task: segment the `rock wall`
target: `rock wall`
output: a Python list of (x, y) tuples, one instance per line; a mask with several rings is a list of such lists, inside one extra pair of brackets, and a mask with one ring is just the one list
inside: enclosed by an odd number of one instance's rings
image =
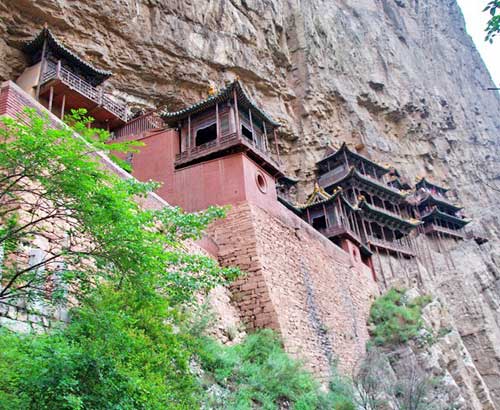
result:
[(192, 102), (206, 95), (209, 82), (221, 83), (238, 75), (260, 104), (284, 124), (280, 141), (289, 174), (299, 179), (302, 199), (313, 175), (314, 164), (330, 143), (344, 141), (364, 144), (364, 153), (381, 162), (390, 162), (408, 175), (426, 175), (451, 187), (474, 220), (472, 227), (486, 232), (491, 242), (481, 248), (469, 242), (456, 245), (452, 253), (457, 262), (454, 267), (446, 263), (439, 264), (439, 275), (422, 286), (440, 295), (455, 321), (457, 330), (494, 398), (496, 405), (500, 406), (499, 378), (500, 356), (500, 283), (498, 245), (500, 226), (498, 213), (500, 169), (500, 99), (498, 93), (485, 91), (493, 83), (465, 30), (463, 18), (455, 0), (231, 0), (185, 1), (124, 0), (119, 2), (100, 0), (91, 3), (80, 0), (1, 0), (0, 8), (0, 79), (9, 79), (19, 74), (26, 63), (17, 46), (36, 32), (45, 21), (74, 50), (100, 67), (112, 70), (116, 74), (110, 82), (116, 96), (138, 105), (165, 105), (173, 109)]
[(338, 361), (340, 370), (349, 374), (364, 354), (366, 343), (369, 337), (366, 324), (371, 304), (378, 291), (371, 269), (354, 256), (343, 251), (285, 208), (278, 207), (272, 210), (265, 210), (248, 202), (244, 202), (232, 208), (225, 220), (218, 222), (207, 231), (218, 247), (220, 261), (224, 264), (236, 264), (249, 274), (234, 283), (231, 287), (233, 302), (240, 310), (243, 321), (251, 328), (272, 327), (282, 335), (286, 350), (297, 358), (301, 358), (323, 381), (327, 381), (334, 361)]

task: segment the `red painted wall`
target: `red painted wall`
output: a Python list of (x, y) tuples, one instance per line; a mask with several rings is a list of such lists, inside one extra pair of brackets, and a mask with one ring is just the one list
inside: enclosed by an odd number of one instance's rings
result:
[(162, 187), (156, 192), (163, 198), (172, 205), (179, 205), (188, 212), (204, 209), (211, 205), (219, 205), (236, 204), (243, 201), (249, 201), (268, 209), (278, 206), (275, 183), (274, 178), (258, 166), (243, 153), (232, 154), (225, 157), (204, 162), (177, 170), (174, 169), (175, 156), (179, 151), (179, 139), (177, 131), (170, 129), (161, 132), (151, 132), (138, 139), (145, 145), (139, 148), (139, 152), (134, 154), (132, 159), (133, 175), (141, 181), (154, 180), (162, 183)]

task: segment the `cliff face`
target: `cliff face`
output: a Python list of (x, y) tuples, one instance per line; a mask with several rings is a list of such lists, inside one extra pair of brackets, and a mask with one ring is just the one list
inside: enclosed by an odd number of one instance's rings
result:
[[(439, 274), (424, 281), (425, 291), (438, 295), (448, 310), (463, 345), (484, 382), (496, 405), (500, 408), (500, 258), (498, 237), (500, 229), (498, 208), (500, 179), (500, 99), (497, 93), (485, 90), (492, 82), (470, 38), (466, 35), (463, 18), (455, 0), (206, 0), (132, 0), (87, 2), (82, 0), (0, 0), (0, 80), (15, 78), (26, 64), (17, 46), (39, 30), (44, 21), (73, 50), (102, 68), (111, 69), (115, 74), (110, 81), (116, 96), (136, 105), (166, 105), (173, 110), (207, 95), (209, 81), (219, 85), (238, 75), (258, 102), (284, 124), (280, 144), (289, 174), (301, 181), (299, 196), (303, 197), (311, 185), (315, 161), (322, 157), (327, 146), (333, 142), (364, 143), (364, 153), (383, 163), (390, 162), (408, 175), (425, 175), (452, 188), (474, 221), (473, 228), (485, 232), (490, 238), (490, 243), (479, 247), (470, 241), (452, 245), (455, 264), (442, 262), (438, 268)], [(460, 373), (459, 388), (473, 386), (475, 382)]]

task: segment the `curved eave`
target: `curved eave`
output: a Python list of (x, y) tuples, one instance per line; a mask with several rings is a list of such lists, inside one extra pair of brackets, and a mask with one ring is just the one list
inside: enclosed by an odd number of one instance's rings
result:
[(424, 178), (423, 178), (415, 184), (417, 190), (424, 186), (428, 186), (433, 187), (442, 191), (445, 192), (449, 191), (449, 189), (430, 182)]
[(390, 172), (390, 169), (382, 166), (375, 162), (357, 153), (350, 150), (345, 142), (344, 142), (340, 148), (336, 151), (328, 155), (324, 158), (317, 162), (317, 165), (323, 164), (329, 160), (336, 157), (340, 155), (345, 151), (349, 155), (351, 155), (359, 160), (364, 161), (368, 163), (377, 169), (382, 172), (382, 175)]
[(366, 177), (362, 174), (358, 172), (355, 168), (352, 168), (350, 172), (345, 175), (346, 176), (334, 184), (337, 185), (349, 178), (354, 177), (372, 186), (374, 186), (387, 192), (401, 199), (404, 199), (408, 196), (398, 191), (394, 188), (378, 182), (371, 178)]
[(232, 92), (236, 89), (238, 104), (250, 107), (254, 110), (260, 120), (269, 124), (274, 128), (278, 128), (280, 124), (272, 119), (268, 114), (258, 107), (254, 101), (248, 95), (237, 79), (218, 93), (181, 110), (173, 112), (165, 111), (159, 114), (166, 123), (172, 126), (176, 126), (178, 121), (186, 118), (190, 115), (196, 114), (214, 106), (218, 103), (224, 102), (233, 97)]
[(293, 205), (293, 204), (286, 199), (279, 195), (278, 194), (277, 198), (280, 203), (281, 203), (288, 209), (294, 213), (298, 216), (302, 216), (302, 210)]
[(463, 219), (440, 211), (436, 209), (431, 212), (421, 217), (422, 220), (427, 222), (433, 218), (444, 220), (454, 223), (462, 227), (466, 225), (472, 221), (469, 219)]
[(340, 197), (340, 198), (344, 204), (345, 205), (352, 211), (356, 211), (356, 209), (348, 200), (347, 201), (343, 195), (341, 190), (339, 190), (328, 198), (324, 199), (325, 200), (315, 202), (310, 204), (304, 204), (295, 206), (300, 210), (303, 211), (309, 208), (312, 208), (319, 205), (325, 205), (332, 202), (338, 197)]
[(421, 222), (412, 222), (412, 221), (397, 217), (394, 215), (386, 213), (371, 206), (365, 201), (361, 201), (358, 206), (361, 209), (369, 214), (375, 215), (381, 218), (385, 218), (392, 221), (395, 225), (399, 225), (407, 229), (411, 229), (415, 228), (421, 224)]
[(456, 212), (457, 212), (464, 208), (445, 201), (443, 201), (438, 198), (437, 198), (431, 194), (428, 194), (422, 201), (418, 203), (419, 207), (420, 205), (433, 204), (441, 205), (450, 209), (451, 209)]
[(101, 83), (111, 76), (112, 72), (96, 68), (91, 64), (85, 61), (63, 45), (52, 33), (48, 28), (43, 28), (34, 39), (24, 44), (22, 51), (27, 54), (32, 55), (43, 48), (44, 39), (47, 39), (48, 48), (50, 48), (60, 55), (69, 62), (74, 64), (87, 72), (88, 75), (95, 77), (98, 81), (92, 85), (97, 85)]

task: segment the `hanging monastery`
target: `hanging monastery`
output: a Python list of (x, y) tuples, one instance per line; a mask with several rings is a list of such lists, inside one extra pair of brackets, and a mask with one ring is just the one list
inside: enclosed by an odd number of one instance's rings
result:
[(449, 241), (474, 240), (480, 244), (487, 240), (465, 230), (469, 221), (446, 188), (422, 177), (414, 186), (392, 166), (379, 164), (365, 155), (363, 145), (352, 147), (342, 143), (328, 150), (318, 163), (316, 179), (311, 182), (312, 192), (304, 203), (297, 203), (292, 194), (296, 181), (287, 176), (279, 152), (279, 125), (256, 103), (237, 79), (218, 90), (211, 88), (206, 99), (176, 111), (150, 112), (131, 115), (127, 108), (103, 92), (102, 83), (112, 75), (82, 60), (52, 34), (48, 28), (44, 29), (23, 47), (29, 64), (15, 83), (5, 82), (0, 89), (0, 114), (15, 115), (25, 106), (38, 106), (36, 100), (60, 119), (71, 109), (85, 108), (97, 126), (109, 130), (115, 141), (137, 140), (144, 144), (138, 152), (124, 157), (139, 180), (155, 180), (163, 183), (157, 193), (167, 202), (192, 212), (214, 205), (231, 205), (227, 218), (213, 224), (199, 245), (225, 265), (237, 265), (248, 274), (231, 285), (232, 300), (248, 329), (271, 327), (280, 333), (289, 352), (303, 358), (318, 375), (326, 378), (333, 360), (339, 358), (341, 367), (348, 371), (362, 355), (369, 336), (366, 324), (370, 306), (379, 289), (392, 286), (396, 271), (404, 271), (409, 282), (418, 281), (423, 270), (436, 274), (431, 251), (441, 252), (449, 265), (454, 262), (445, 255)]

